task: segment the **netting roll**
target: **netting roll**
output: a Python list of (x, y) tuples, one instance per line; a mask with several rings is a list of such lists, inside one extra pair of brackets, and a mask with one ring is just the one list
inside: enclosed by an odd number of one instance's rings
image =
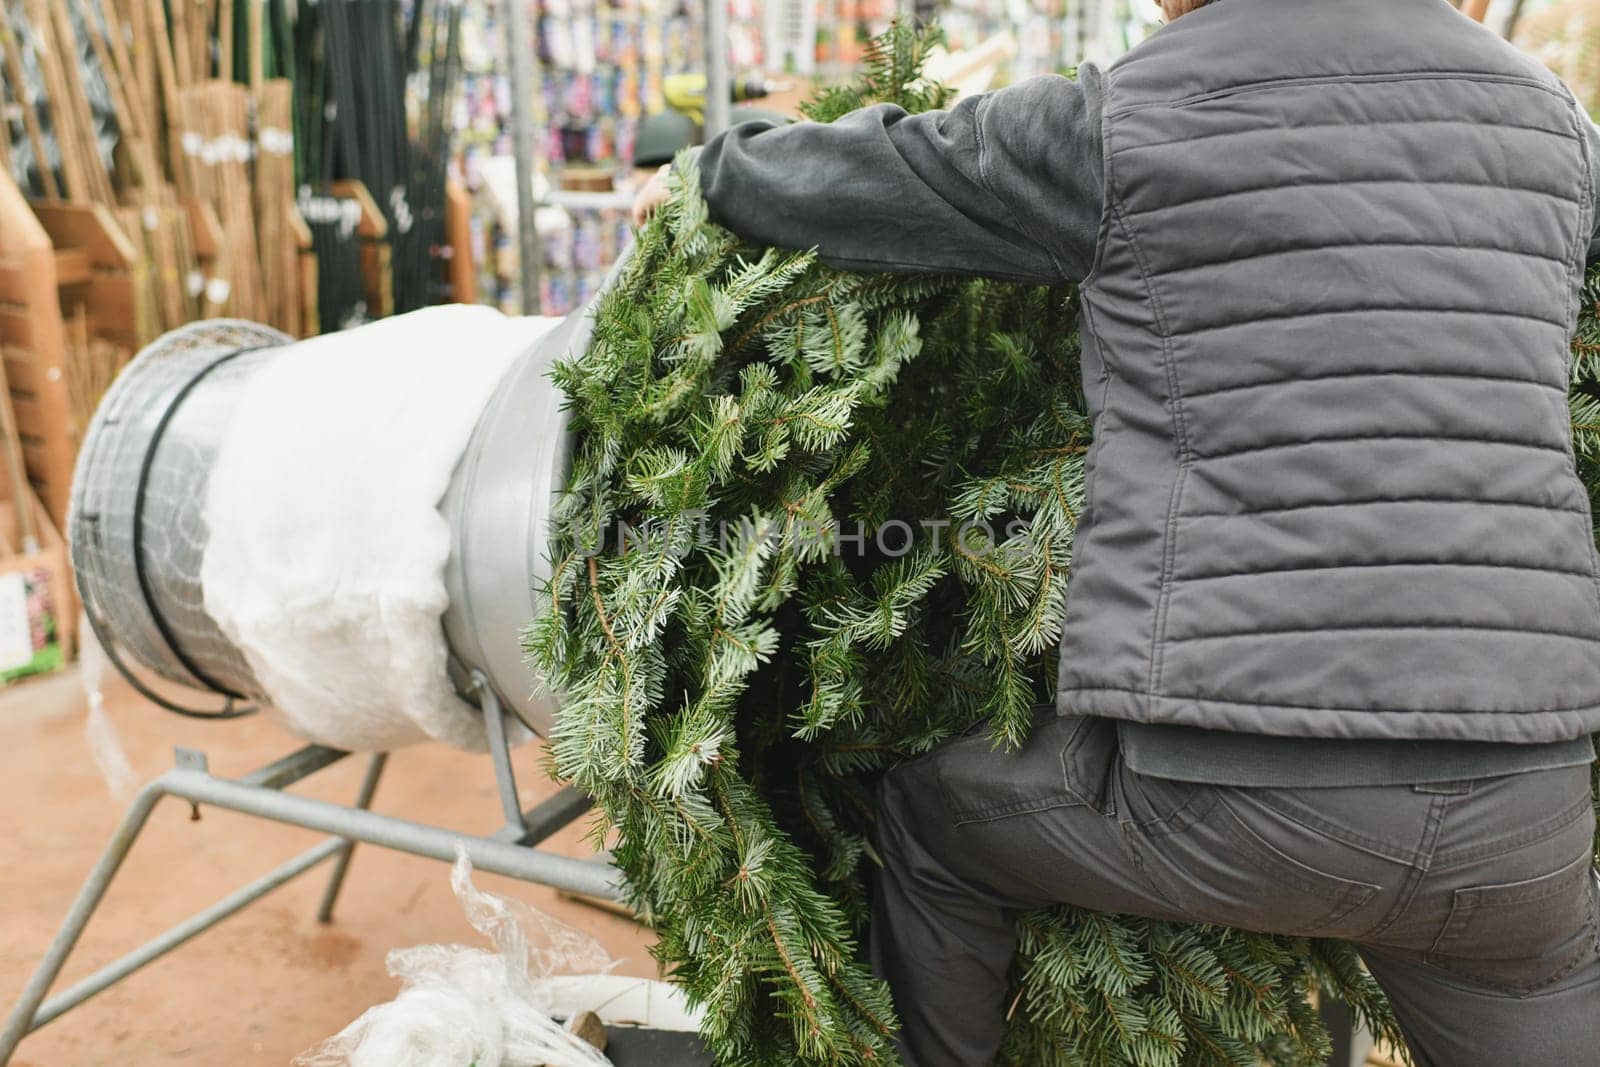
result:
[[(170, 710), (209, 715), (220, 697), (227, 715), (246, 702), (272, 704), (272, 669), (262, 675), (206, 609), (202, 573), (208, 540), (207, 493), (231, 419), (245, 411), (253, 380), (278, 357), (301, 350), (290, 338), (263, 326), (219, 319), (183, 327), (150, 344), (121, 374), (96, 413), (79, 456), (68, 530), (80, 591), (90, 623), (121, 671)], [(437, 508), (451, 528), (450, 554), (443, 576), (449, 603), (440, 620), (453, 683), (466, 696), (479, 678), (535, 733), (548, 734), (557, 706), (523, 662), (519, 634), (538, 609), (553, 496), (565, 479), (569, 451), (562, 397), (545, 372), (570, 346), (587, 344), (590, 320), (580, 311), (531, 342), (509, 361), (476, 419)], [(362, 328), (337, 335), (340, 344), (360, 345), (384, 332)], [(200, 699), (174, 697), (153, 678), (199, 691)], [(285, 410), (284, 433), (294, 434), (296, 412)], [(366, 409), (352, 398), (350, 418), (363, 418)], [(440, 352), (441, 360), (461, 359), (462, 353)], [(259, 376), (260, 389), (281, 374)], [(308, 343), (330, 347), (327, 337)]]

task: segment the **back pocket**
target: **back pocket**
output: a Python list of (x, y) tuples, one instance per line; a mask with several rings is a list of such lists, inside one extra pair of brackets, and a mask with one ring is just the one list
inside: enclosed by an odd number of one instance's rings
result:
[(1595, 897), (1596, 883), (1592, 857), (1587, 851), (1579, 859), (1550, 874), (1517, 882), (1456, 889), (1449, 917), (1428, 954), (1428, 963), (1457, 975), (1514, 994), (1527, 994), (1556, 982), (1596, 953)]
[(1216, 913), (1212, 921), (1259, 931), (1299, 936), (1350, 936), (1358, 931), (1345, 928), (1345, 920), (1373, 898), (1381, 886), (1328, 872), (1309, 862), (1324, 863), (1353, 852), (1346, 846), (1307, 829), (1253, 800), (1247, 790), (1228, 790), (1208, 816), (1179, 839), (1215, 852), (1215, 857), (1188, 856)]
[[(934, 755), (938, 776), (951, 816), (957, 825), (998, 819), (1063, 807), (1085, 805), (1103, 809), (1107, 792), (1104, 787), (1106, 769), (1115, 750), (1114, 723), (1084, 716), (1058, 716), (1051, 710), (1040, 714), (1032, 732), (1020, 750), (997, 749), (987, 730), (969, 734), (945, 746)], [(1107, 765), (1096, 772), (1096, 763)]]

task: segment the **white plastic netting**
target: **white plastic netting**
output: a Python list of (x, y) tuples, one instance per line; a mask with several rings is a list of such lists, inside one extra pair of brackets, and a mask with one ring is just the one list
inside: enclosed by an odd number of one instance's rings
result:
[(205, 508), (208, 537), (201, 573), (205, 610), (243, 654), (286, 728), (307, 740), (350, 750), (387, 750), (433, 738), (475, 752), (487, 747), (482, 718), (455, 695), (446, 672), (447, 650), (440, 619), (448, 604), (444, 577), (452, 533), (437, 507), (487, 400), (515, 358), (561, 321), (554, 318), (508, 318), (492, 308), (457, 305), (427, 309), (288, 346), (261, 368), (231, 420), (211, 474)]

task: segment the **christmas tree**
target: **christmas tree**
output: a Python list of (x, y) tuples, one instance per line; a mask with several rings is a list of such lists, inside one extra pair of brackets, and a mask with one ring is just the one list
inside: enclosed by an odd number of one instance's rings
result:
[[(531, 663), (564, 698), (551, 749), (556, 772), (595, 795), (639, 913), (658, 931), (657, 958), (705, 1011), (704, 1034), (721, 1064), (893, 1064), (894, 1006), (860, 954), (871, 865), (872, 785), (885, 768), (981, 723), (1004, 745), (1025, 737), (1037, 705), (1050, 702), (1089, 427), (1079, 375), (1076, 292), (995, 282), (839, 273), (807, 253), (751, 248), (709, 221), (692, 162), (680, 162), (675, 196), (643, 231), (625, 275), (598, 302), (593, 343), (554, 372), (570, 403), (576, 447), (569, 483), (560, 501), (548, 608), (527, 634)], [(1380, 1036), (1395, 1036), (1387, 1005), (1348, 945), (1059, 909), (1025, 917), (1005, 1062), (1020, 1065), (1314, 1064), (1326, 1059), (1328, 1038), (1310, 1001), (1314, 992), (1344, 998)], [(948, 93), (919, 76), (932, 37), (895, 27), (873, 49), (860, 85), (822, 93), (807, 116), (825, 122), (865, 103), (888, 100), (915, 112), (943, 105)], [(1575, 362), (1574, 438), (1588, 485), (1600, 486), (1600, 335), (1592, 289)]]

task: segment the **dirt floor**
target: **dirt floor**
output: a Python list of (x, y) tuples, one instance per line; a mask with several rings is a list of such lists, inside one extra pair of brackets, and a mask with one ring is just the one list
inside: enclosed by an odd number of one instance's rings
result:
[[(428, 943), (482, 944), (461, 913), (442, 863), (358, 845), (335, 920), (325, 927), (314, 920), (328, 864), (283, 888), (22, 1041), (14, 1067), (137, 1067), (178, 1064), (279, 1067), (397, 991), (384, 966), (389, 949)], [(74, 673), (68, 672), (0, 691), (0, 1008), (8, 1011), (120, 817), (123, 804), (113, 799), (92, 760), (85, 736), (85, 697)], [(157, 809), (67, 968), (57, 991), (314, 843), (318, 835), (210, 809), (195, 823), (185, 803), (167, 798)], [(218, 775), (240, 774), (297, 748), (296, 740), (263, 718), (215, 724), (189, 721), (146, 704), (119, 684), (107, 692), (107, 708), (141, 781), (170, 768), (175, 744), (202, 749)], [(373, 808), (465, 831), (488, 833), (502, 824), (489, 758), (428, 744), (393, 754)], [(478, 886), (529, 902), (595, 935), (621, 963), (619, 974), (654, 975), (647, 934), (624, 918), (559, 897), (552, 891), (480, 873)], [(363, 761), (349, 758), (294, 788), (328, 800), (354, 797)], [(524, 808), (556, 790), (540, 768), (537, 744), (520, 749), (515, 757)], [(554, 837), (549, 847), (577, 857), (588, 854), (581, 825)]]

